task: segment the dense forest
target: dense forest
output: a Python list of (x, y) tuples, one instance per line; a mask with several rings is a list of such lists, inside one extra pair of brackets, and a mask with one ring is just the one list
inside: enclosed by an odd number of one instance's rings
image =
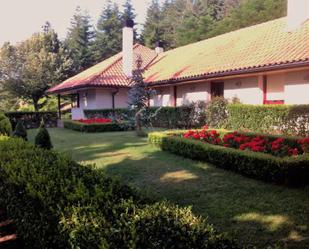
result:
[[(136, 12), (130, 0), (126, 1), (121, 10), (118, 5), (109, 0), (102, 10), (100, 17), (94, 28), (91, 24), (91, 17), (84, 11), (77, 7), (74, 15), (71, 20), (71, 24), (65, 39), (59, 40), (57, 33), (48, 22), (42, 27), (42, 31), (35, 34), (27, 40), (14, 45), (7, 43), (3, 45), (0, 51), (0, 109), (7, 111), (9, 110), (26, 109), (45, 110), (53, 107), (53, 99), (46, 96), (45, 91), (53, 85), (121, 51), (122, 39), (122, 24), (125, 19), (136, 19)], [(147, 16), (142, 30), (134, 33), (135, 41), (153, 48), (156, 41), (162, 41), (166, 50), (174, 48), (238, 29), (284, 16), (286, 12), (286, 0), (167, 0), (163, 2), (158, 0), (152, 0), (147, 11)], [(21, 103), (26, 104), (21, 107)]]

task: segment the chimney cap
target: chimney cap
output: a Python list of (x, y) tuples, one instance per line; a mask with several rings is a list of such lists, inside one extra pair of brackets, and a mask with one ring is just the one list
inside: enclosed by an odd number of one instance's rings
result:
[(161, 41), (157, 41), (155, 44), (156, 48), (157, 47), (163, 48), (164, 44), (163, 45), (163, 41), (159, 40)]
[(126, 19), (124, 22), (124, 27), (126, 27), (133, 28), (134, 26), (134, 20), (130, 19)]

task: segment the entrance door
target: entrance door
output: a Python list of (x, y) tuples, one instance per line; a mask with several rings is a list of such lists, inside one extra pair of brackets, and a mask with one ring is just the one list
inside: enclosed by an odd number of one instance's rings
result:
[(211, 98), (218, 97), (224, 97), (224, 82), (211, 82)]

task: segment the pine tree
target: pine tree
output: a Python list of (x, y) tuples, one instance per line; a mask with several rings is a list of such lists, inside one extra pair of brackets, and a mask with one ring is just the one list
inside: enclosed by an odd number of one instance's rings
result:
[(144, 43), (146, 46), (154, 48), (157, 41), (164, 41), (164, 31), (162, 25), (162, 11), (159, 2), (159, 0), (152, 0), (151, 4), (149, 7), (147, 11), (147, 15), (142, 35)]
[(47, 129), (46, 130), (45, 126), (43, 119), (39, 128), (39, 130), (35, 138), (35, 146), (39, 147), (40, 148), (49, 150), (53, 148), (53, 146), (51, 142), (50, 136)]
[(27, 131), (23, 124), (22, 120), (18, 120), (18, 122), (12, 135), (14, 136), (12, 137), (19, 137), (25, 140), (26, 142), (27, 140)]
[(86, 13), (82, 13), (80, 7), (77, 7), (74, 15), (71, 21), (71, 26), (68, 33), (65, 43), (70, 52), (71, 57), (73, 61), (73, 70), (75, 74), (93, 65), (93, 59), (91, 46), (93, 41), (94, 35), (93, 29), (90, 23), (90, 16)]
[[(125, 4), (123, 5), (122, 20), (123, 23), (128, 20), (132, 20), (135, 21), (136, 15), (135, 10), (132, 4), (131, 0), (126, 0)], [(138, 40), (137, 39), (137, 32), (135, 28), (134, 29), (134, 41)]]
[(102, 11), (102, 12), (97, 24), (96, 38), (93, 47), (93, 51), (95, 62), (99, 62), (110, 57), (111, 56), (121, 51), (122, 47), (122, 25), (121, 14), (117, 4), (111, 4), (111, 1), (110, 0)]

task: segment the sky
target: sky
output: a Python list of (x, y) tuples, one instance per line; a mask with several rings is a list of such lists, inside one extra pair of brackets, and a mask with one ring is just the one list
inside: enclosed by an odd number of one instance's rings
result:
[[(92, 19), (93, 24), (95, 24), (107, 0), (0, 0), (0, 47), (4, 42), (8, 41), (14, 44), (19, 41), (25, 40), (34, 33), (41, 30), (42, 25), (47, 21), (49, 21), (62, 40), (66, 36), (67, 30), (70, 25), (70, 20), (77, 6), (80, 6), (83, 10), (87, 10)], [(152, 0), (132, 0), (137, 15), (136, 22), (142, 24), (145, 20), (147, 8)], [(125, 0), (113, 0), (121, 6), (124, 4)]]

